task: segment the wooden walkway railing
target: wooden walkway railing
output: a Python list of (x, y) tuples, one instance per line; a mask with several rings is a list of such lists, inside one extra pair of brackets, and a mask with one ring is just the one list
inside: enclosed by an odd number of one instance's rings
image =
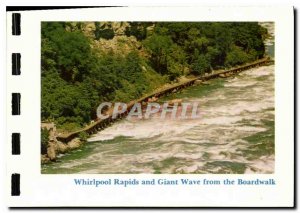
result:
[(167, 94), (173, 93), (183, 89), (192, 85), (198, 80), (204, 81), (222, 76), (222, 75), (233, 74), (252, 68), (263, 65), (269, 64), (275, 62), (271, 58), (267, 57), (267, 58), (260, 59), (254, 62), (235, 67), (229, 70), (225, 70), (215, 71), (211, 74), (190, 79), (184, 82), (179, 83), (165, 89), (160, 90), (147, 95), (137, 100), (130, 102), (127, 106), (127, 111), (122, 114), (120, 114), (117, 118), (113, 119), (111, 114), (107, 119), (98, 120), (94, 122), (80, 130), (70, 133), (58, 135), (57, 137), (58, 141), (67, 142), (78, 136), (81, 132), (85, 132), (90, 135), (95, 133), (98, 131), (102, 130), (117, 120), (127, 115), (135, 103), (141, 103), (148, 102), (149, 99), (154, 97), (158, 98)]

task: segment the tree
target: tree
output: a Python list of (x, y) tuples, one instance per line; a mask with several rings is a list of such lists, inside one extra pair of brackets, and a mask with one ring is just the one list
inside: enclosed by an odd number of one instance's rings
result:
[(199, 54), (196, 50), (194, 58), (194, 62), (192, 64), (191, 73), (197, 75), (202, 75), (209, 70), (210, 66), (209, 61), (205, 55), (201, 54)]
[(171, 38), (168, 36), (153, 34), (153, 35), (147, 38), (144, 42), (144, 44), (151, 56), (150, 59), (155, 70), (161, 74), (165, 74), (167, 70), (167, 56), (171, 47), (173, 43)]
[(229, 66), (227, 67), (239, 65), (244, 63), (248, 61), (249, 61), (249, 56), (243, 51), (241, 47), (236, 47), (238, 46), (233, 45), (231, 49), (228, 53), (226, 57), (225, 64), (225, 66)]
[[(64, 29), (62, 24), (54, 22), (45, 24), (47, 26), (42, 26), (42, 33), (43, 37), (42, 42), (42, 70), (46, 70), (49, 71), (49, 66), (51, 65), (51, 70), (58, 69), (62, 78), (68, 81), (80, 81), (83, 79), (83, 75), (89, 71), (89, 60), (91, 55), (91, 51), (89, 42), (87, 38), (80, 32), (69, 32)], [(84, 55), (86, 57), (81, 57)]]

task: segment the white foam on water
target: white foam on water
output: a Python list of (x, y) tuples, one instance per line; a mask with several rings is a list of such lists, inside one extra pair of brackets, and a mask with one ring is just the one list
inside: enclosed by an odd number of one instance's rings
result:
[(188, 159), (195, 160), (200, 159), (203, 155), (203, 153), (185, 153), (181, 152), (176, 154), (173, 156), (177, 158)]
[(264, 66), (248, 70), (242, 73), (244, 74), (241, 75), (246, 75), (251, 77), (251, 76), (255, 77), (268, 76), (274, 73), (275, 67), (274, 65), (270, 65), (268, 66)]
[[(191, 173), (195, 172), (208, 173), (217, 172), (221, 167), (211, 168), (207, 172), (204, 168), (207, 162), (222, 161), (245, 163), (247, 167), (245, 173), (272, 173), (274, 169), (274, 155), (261, 157), (254, 160), (248, 160), (241, 150), (247, 150), (249, 143), (243, 139), (257, 133), (266, 131), (268, 128), (261, 120), (274, 117), (274, 111), (270, 110), (274, 108), (274, 65), (247, 70), (234, 78), (224, 79), (224, 86), (216, 89), (206, 96), (201, 98), (194, 97), (186, 100), (191, 102), (200, 101), (201, 119), (173, 120), (164, 120), (156, 119), (131, 121), (125, 120), (116, 123), (92, 136), (88, 141), (101, 141), (92, 145), (95, 147), (87, 157), (67, 161), (57, 167), (67, 169), (80, 168), (77, 172), (84, 173), (151, 173), (155, 172), (153, 165), (162, 166), (164, 160), (175, 158), (175, 163), (160, 169), (162, 173), (171, 173), (176, 172)], [(92, 164), (95, 168), (84, 168), (85, 164)], [(112, 143), (105, 143), (114, 139), (119, 141)], [(180, 166), (176, 164), (177, 160), (180, 161)]]
[(240, 116), (218, 116), (220, 117), (212, 118), (206, 118), (202, 119), (202, 124), (211, 125), (227, 125), (235, 123), (242, 120), (242, 117)]
[(269, 156), (263, 156), (260, 158), (256, 160), (249, 162), (249, 165), (245, 172), (246, 174), (257, 173), (262, 173), (269, 174), (274, 172), (275, 160), (274, 161), (275, 157), (276, 156), (273, 155)]
[(226, 87), (237, 87), (241, 88), (255, 85), (257, 82), (245, 82), (247, 81), (241, 82), (243, 81), (238, 81), (238, 79), (236, 79), (232, 81), (231, 82), (224, 85)]
[[(121, 122), (123, 123), (113, 125), (113, 126), (106, 129), (100, 132), (88, 139), (89, 142), (96, 141), (102, 141), (112, 139), (118, 137), (118, 136), (131, 137), (135, 139), (152, 138), (156, 136), (163, 135), (161, 136), (168, 135), (174, 133), (179, 134), (197, 125), (197, 119), (193, 120), (189, 119), (183, 120), (170, 120), (152, 119), (147, 120), (141, 120), (137, 122), (133, 123), (126, 121)], [(199, 120), (198, 118), (198, 122), (200, 122)]]
[(262, 127), (246, 126), (238, 126), (237, 125), (236, 130), (240, 131), (255, 132), (262, 132), (267, 130), (266, 128)]

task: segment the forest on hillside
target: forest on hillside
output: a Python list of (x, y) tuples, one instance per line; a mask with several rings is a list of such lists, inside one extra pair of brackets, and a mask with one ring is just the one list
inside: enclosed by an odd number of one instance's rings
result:
[[(104, 51), (94, 45), (96, 41), (108, 42), (119, 35), (111, 25), (98, 22), (94, 23), (95, 28), (92, 32), (93, 36), (87, 36), (84, 29), (85, 22), (72, 23), (66, 22), (43, 22), (41, 29), (42, 42), (41, 47), (41, 79), (42, 83), (41, 112), (42, 121), (53, 121), (59, 128), (69, 131), (82, 127), (96, 117), (96, 108), (103, 101), (115, 101), (128, 102), (142, 96), (167, 83), (173, 82), (183, 76), (194, 76), (203, 75), (217, 69), (227, 68), (256, 60), (263, 57), (265, 53), (263, 40), (268, 31), (256, 22), (154, 22), (128, 22), (122, 35), (136, 42), (137, 47), (123, 52)], [(123, 38), (124, 43), (128, 41)]]

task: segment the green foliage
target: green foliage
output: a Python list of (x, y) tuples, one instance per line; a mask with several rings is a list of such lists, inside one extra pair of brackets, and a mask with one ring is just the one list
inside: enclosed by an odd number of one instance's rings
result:
[(42, 25), (42, 74), (45, 72), (59, 70), (60, 77), (67, 81), (82, 81), (83, 77), (89, 73), (90, 67), (89, 63), (91, 54), (91, 50), (88, 39), (80, 32), (76, 31), (72, 32), (67, 31), (63, 28), (64, 24), (55, 22), (46, 22), (48, 23), (43, 22)]
[[(52, 22), (42, 22), (42, 46), (41, 50), (42, 80), (42, 104), (42, 120), (50, 119), (55, 122), (59, 128), (69, 131), (73, 131), (87, 124), (96, 117), (97, 106), (104, 101), (115, 101), (128, 102), (141, 97), (167, 82), (176, 80), (179, 76), (191, 74), (201, 75), (212, 70), (241, 64), (255, 60), (264, 56), (263, 36), (267, 33), (256, 22), (249, 22), (166, 22), (153, 23), (147, 22), (130, 22), (125, 31), (126, 36), (134, 36), (139, 44), (136, 49), (119, 54), (112, 52), (101, 52), (92, 47), (94, 41), (83, 33), (84, 26), (80, 23)], [(111, 23), (103, 23), (95, 22), (95, 39), (111, 39), (115, 36)]]
[(42, 80), (42, 118), (51, 118), (57, 121), (58, 124), (62, 124), (66, 122), (74, 122), (82, 124), (90, 120), (90, 111), (92, 104), (90, 98), (90, 93), (84, 89), (84, 83), (78, 84), (80, 83), (72, 84), (67, 82), (60, 78), (58, 72), (50, 72), (45, 74)]
[(173, 43), (170, 37), (167, 36), (154, 34), (146, 39), (144, 42), (145, 47), (148, 51), (151, 56), (150, 60), (151, 60), (153, 68), (157, 71), (163, 74), (167, 73), (167, 57), (170, 51), (170, 49)]
[[(142, 70), (142, 65), (147, 66), (144, 60), (139, 56), (138, 52), (134, 51), (124, 56), (109, 54), (102, 54), (100, 56), (91, 50), (89, 42), (82, 32), (78, 31), (66, 31), (63, 23), (50, 22), (52, 23), (42, 23), (42, 114), (42, 119), (51, 119), (57, 124), (59, 128), (69, 131), (73, 131), (86, 124), (91, 120), (96, 118), (96, 109), (99, 104), (104, 101), (121, 101), (125, 102), (136, 99), (162, 83), (162, 81), (153, 82), (153, 77), (160, 78), (154, 71), (149, 78), (150, 73)], [(67, 42), (68, 38), (73, 41)], [(73, 43), (78, 42), (73, 45), (68, 45)]]
[(226, 57), (225, 64), (227, 66), (233, 66), (242, 64), (248, 61), (249, 61), (249, 57), (250, 57), (247, 53), (243, 51), (241, 47), (238, 47), (234, 45), (228, 53)]
[(47, 153), (47, 149), (49, 138), (49, 131), (45, 128), (41, 128), (41, 154), (45, 154)]
[(78, 130), (82, 127), (79, 122), (69, 121), (68, 121), (67, 117), (60, 117), (56, 119), (57, 125), (58, 123), (57, 127), (59, 132), (73, 132)]
[(184, 67), (187, 66), (186, 61), (186, 57), (185, 53), (178, 45), (174, 44), (171, 44), (173, 45), (169, 48), (169, 52), (167, 55), (167, 61), (166, 59), (167, 65), (167, 74), (170, 80), (172, 81), (179, 77), (179, 76), (183, 75)]
[[(262, 37), (265, 33), (265, 30), (256, 23), (252, 22), (195, 22), (189, 23), (163, 22), (155, 24), (154, 34), (146, 39), (144, 43), (145, 46), (151, 56), (151, 60), (155, 69), (159, 71), (163, 74), (167, 74), (172, 70), (169, 70), (164, 56), (171, 53), (170, 47), (175, 44), (182, 50), (187, 66), (193, 74), (203, 74), (211, 69), (218, 69), (227, 66), (233, 66), (237, 64), (248, 62), (263, 57), (265, 51)], [(242, 56), (243, 59), (233, 60), (233, 56)], [(163, 68), (163, 71), (158, 70)]]
[(210, 66), (209, 61), (205, 55), (201, 54), (196, 54), (195, 58), (192, 65), (192, 69), (191, 73), (197, 75), (202, 75), (209, 70)]
[(183, 74), (183, 70), (186, 63), (186, 56), (184, 51), (176, 44), (172, 40), (169, 36), (153, 34), (153, 35), (149, 37), (144, 41), (144, 45), (147, 50), (151, 54), (150, 61), (154, 69), (161, 74), (168, 75), (170, 80), (173, 80)]
[(79, 137), (82, 142), (86, 142), (88, 138), (88, 134), (86, 132), (82, 131), (83, 132), (80, 132), (78, 136), (79, 136)]

